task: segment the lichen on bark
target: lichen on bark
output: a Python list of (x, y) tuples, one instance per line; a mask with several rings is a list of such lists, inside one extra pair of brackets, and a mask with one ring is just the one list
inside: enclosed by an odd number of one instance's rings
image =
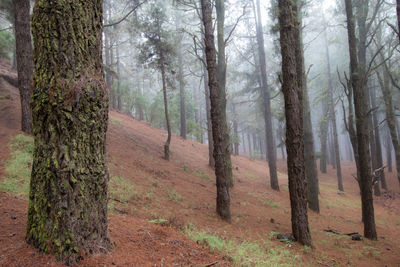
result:
[(105, 145), (108, 116), (108, 92), (103, 76), (101, 51), (102, 13), (102, 1), (70, 0), (51, 2), (39, 0), (35, 2), (32, 24), (32, 32), (34, 40), (34, 88), (32, 104), (35, 147), (31, 178), (26, 240), (44, 252), (53, 253), (58, 259), (74, 263), (83, 255), (87, 253), (105, 252), (111, 249), (112, 245), (107, 233), (107, 191), (109, 176), (106, 164), (106, 154)]

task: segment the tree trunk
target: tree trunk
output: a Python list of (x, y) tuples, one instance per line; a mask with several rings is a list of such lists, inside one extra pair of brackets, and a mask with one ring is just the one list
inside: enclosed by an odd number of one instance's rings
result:
[(179, 47), (178, 50), (178, 76), (179, 86), (180, 106), (180, 136), (185, 139), (186, 139), (187, 130), (186, 123), (186, 117), (185, 96), (185, 84), (183, 74), (183, 60), (182, 56), (181, 47)]
[[(208, 75), (206, 65), (202, 64), (203, 68), (204, 78), (204, 85), (206, 109), (207, 125), (207, 133), (208, 143), (209, 161), (209, 165), (212, 169), (213, 168), (215, 167), (215, 163), (213, 155), (214, 146), (213, 145), (212, 120), (211, 122), (211, 111), (210, 96), (208, 84)], [(203, 61), (206, 62), (206, 54), (204, 49), (203, 52)]]
[(239, 147), (240, 139), (238, 131), (238, 126), (236, 110), (234, 102), (232, 105), (233, 117), (233, 130), (234, 134), (233, 139), (234, 151), (234, 155), (239, 155)]
[(300, 29), (298, 33), (299, 36), (295, 39), (299, 42), (298, 48), (296, 45), (297, 76), (299, 89), (301, 89), (303, 94), (303, 124), (304, 134), (303, 138), (304, 144), (304, 158), (305, 170), (307, 185), (307, 197), (309, 208), (315, 212), (319, 213), (319, 202), (318, 195), (319, 191), (318, 180), (317, 168), (315, 159), (314, 142), (312, 130), (312, 123), (311, 119), (309, 99), (308, 94), (307, 81), (305, 71), (304, 55), (302, 37), (302, 33), (301, 29), (302, 25), (302, 17), (301, 12), (299, 7), (298, 17), (298, 21)]
[[(315, 159), (314, 144), (314, 140), (312, 130), (312, 126), (309, 101), (306, 79), (304, 79), (303, 84), (303, 100), (304, 137), (303, 136), (305, 153), (304, 157), (305, 163), (305, 169), (307, 184), (307, 193), (308, 205), (310, 209), (314, 211), (319, 213), (319, 202), (318, 195), (319, 191), (318, 178), (317, 167)], [(304, 77), (304, 73), (302, 73), (302, 77)]]
[(250, 159), (252, 156), (252, 152), (253, 154), (252, 149), (251, 142), (250, 131), (248, 128), (247, 133), (248, 146), (249, 150), (249, 155)]
[(32, 108), (33, 112), (33, 130), (35, 141), (35, 147), (30, 186), (26, 241), (43, 251), (55, 254), (58, 260), (64, 260), (67, 265), (77, 262), (85, 252), (91, 253), (106, 252), (112, 248), (112, 243), (108, 237), (107, 222), (107, 191), (109, 176), (106, 161), (106, 136), (108, 117), (108, 94), (103, 72), (102, 57), (102, 1), (89, 0), (85, 1), (71, 0), (67, 2), (61, 1), (36, 1), (32, 19), (32, 31), (35, 45), (34, 50), (34, 87)]
[(30, 105), (32, 92), (31, 87), (33, 71), (32, 44), (31, 38), (30, 21), (30, 0), (14, 0), (14, 8), (16, 47), (16, 57), (18, 76), (18, 86), (20, 94), (21, 108), (21, 127), (23, 132), (30, 134), (32, 134), (32, 113)]
[(400, 0), (397, 0), (396, 3), (396, 11), (397, 15), (398, 29), (398, 33), (399, 43), (400, 41)]
[[(254, 10), (254, 13), (256, 20), (258, 51), (261, 82), (260, 86), (262, 88), (261, 92), (263, 97), (264, 111), (265, 132), (266, 144), (266, 150), (267, 154), (266, 157), (268, 160), (270, 179), (270, 185), (273, 190), (279, 191), (279, 186), (277, 174), (276, 159), (276, 153), (274, 141), (273, 129), (271, 111), (270, 96), (270, 92), (268, 87), (266, 67), (266, 62), (264, 46), (264, 42), (262, 26), (261, 15), (260, 0), (256, 0), (256, 4), (257, 14)], [(253, 5), (254, 7), (254, 0)]]
[(388, 168), (388, 172), (392, 172), (392, 145), (390, 139), (391, 139), (390, 135), (389, 130), (387, 130), (386, 139), (384, 142), (385, 143), (386, 157), (387, 164)]
[(225, 118), (226, 118), (225, 109), (221, 109), (220, 105), (222, 101), (221, 98), (225, 100), (225, 96), (219, 88), (219, 81), (217, 75), (216, 53), (214, 45), (214, 41), (211, 4), (210, 0), (201, 0), (202, 16), (205, 32), (205, 48), (209, 81), (211, 109), (212, 129), (214, 144), (214, 149), (213, 154), (215, 161), (215, 168), (217, 192), (217, 199), (216, 206), (217, 214), (224, 220), (230, 222), (231, 220), (230, 206), (229, 185), (227, 170), (226, 153), (226, 144), (223, 139), (226, 138), (227, 126)]
[(171, 130), (169, 117), (168, 110), (168, 104), (167, 91), (166, 84), (165, 69), (165, 65), (163, 55), (162, 51), (160, 54), (160, 67), (162, 79), (163, 94), (164, 104), (165, 117), (166, 121), (167, 132), (168, 134), (167, 139), (164, 145), (164, 158), (169, 161), (170, 155), (170, 150), (169, 148), (171, 140)]
[[(376, 169), (381, 168), (383, 165), (382, 151), (382, 147), (379, 128), (378, 115), (376, 110), (372, 114), (372, 123), (374, 131), (376, 151), (376, 161), (377, 165), (373, 168)], [(371, 99), (371, 107), (374, 109), (377, 105), (376, 101), (376, 97), (375, 86), (374, 87), (370, 89)], [(383, 171), (381, 172), (380, 173), (380, 179), (381, 185), (383, 189), (388, 190), (384, 171)]]
[(323, 113), (323, 115), (320, 124), (320, 134), (321, 148), (320, 169), (321, 173), (327, 173), (327, 150), (328, 130), (328, 125), (329, 127), (328, 118), (328, 107), (326, 99), (322, 105)]
[(299, 24), (297, 20), (297, 8), (295, 3), (290, 0), (279, 0), (279, 10), (280, 40), (282, 59), (282, 74), (283, 78), (282, 89), (285, 101), (286, 133), (286, 143), (288, 158), (287, 164), (288, 166), (289, 188), (291, 208), (292, 231), (295, 239), (302, 244), (312, 247), (312, 242), (308, 224), (306, 189), (304, 158), (304, 154), (302, 106), (302, 91), (297, 82), (303, 78), (296, 77), (298, 72), (297, 68), (302, 68), (302, 66), (297, 66), (297, 56), (299, 55), (300, 43)]
[(122, 107), (121, 90), (121, 86), (120, 88), (121, 81), (120, 64), (119, 48), (119, 44), (117, 44), (116, 47), (116, 57), (117, 63), (116, 61), (117, 67), (118, 80), (117, 83), (117, 109), (120, 111), (122, 111)]
[(334, 160), (335, 161), (338, 183), (338, 191), (344, 191), (343, 184), (342, 174), (341, 169), (340, 154), (338, 137), (336, 120), (334, 100), (333, 97), (333, 89), (331, 73), (330, 60), (329, 47), (326, 29), (325, 30), (324, 35), (326, 51), (327, 68), (328, 80), (328, 88), (329, 116), (332, 126), (333, 135), (334, 151), (335, 155)]
[[(365, 25), (367, 8), (362, 4), (358, 7), (359, 9), (357, 16), (359, 31), (359, 37), (360, 41), (358, 43), (355, 34), (353, 11), (351, 0), (345, 0), (347, 21), (347, 25), (350, 60), (350, 77), (353, 89), (353, 96), (356, 119), (357, 140), (358, 158), (359, 164), (358, 168), (360, 189), (361, 189), (362, 210), (364, 226), (364, 236), (375, 241), (377, 237), (375, 222), (372, 189), (371, 157), (370, 154), (370, 145), (368, 125), (368, 101), (365, 88), (366, 83), (365, 62), (365, 46), (366, 32)], [(357, 42), (359, 46), (358, 57), (357, 56)], [(358, 61), (360, 58), (360, 64)]]
[[(217, 21), (217, 31), (218, 53), (218, 59), (217, 72), (219, 84), (220, 96), (219, 100), (220, 102), (219, 107), (221, 110), (221, 119), (226, 125), (227, 121), (226, 114), (226, 67), (225, 44), (224, 29), (225, 11), (224, 0), (216, 0), (215, 5), (216, 5)], [(230, 145), (230, 140), (229, 129), (227, 126), (221, 129), (225, 131), (222, 133), (224, 136), (223, 143), (224, 141), (224, 149), (226, 165), (225, 163), (224, 165), (226, 169), (225, 172), (227, 176), (228, 185), (233, 188), (233, 180)]]

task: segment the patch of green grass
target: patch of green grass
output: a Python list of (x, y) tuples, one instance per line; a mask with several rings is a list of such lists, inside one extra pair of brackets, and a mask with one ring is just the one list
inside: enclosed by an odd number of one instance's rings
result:
[(280, 203), (265, 199), (261, 199), (261, 202), (265, 205), (272, 207), (279, 207), (277, 208), (281, 207)]
[(198, 177), (203, 179), (210, 180), (210, 177), (206, 174), (203, 173), (199, 171), (194, 171), (193, 174)]
[(328, 209), (333, 208), (341, 209), (341, 206), (340, 208), (338, 204), (337, 206), (337, 204), (326, 199), (320, 199), (322, 203), (323, 201), (326, 205)]
[(149, 220), (150, 224), (151, 223), (159, 224), (168, 222), (168, 221), (167, 219), (159, 218), (157, 219)]
[(174, 190), (172, 189), (167, 191), (168, 199), (173, 202), (177, 203), (182, 201), (183, 197), (178, 193)]
[(121, 176), (111, 176), (109, 184), (109, 192), (111, 196), (111, 198), (114, 198), (119, 200), (123, 202), (127, 202), (128, 201), (138, 194), (134, 189), (134, 184), (130, 181)]
[(255, 179), (256, 178), (253, 174), (249, 173), (246, 173), (245, 176), (250, 179)]
[(12, 151), (11, 154), (11, 158), (6, 164), (6, 175), (5, 179), (1, 182), (0, 186), (0, 190), (10, 192), (15, 194), (27, 200), (29, 193), (29, 185), (33, 155), (34, 146), (33, 137), (20, 134), (11, 139), (9, 144)]
[(114, 125), (118, 126), (122, 126), (122, 120), (114, 117), (110, 117), (110, 122)]
[(200, 244), (208, 247), (212, 250), (216, 250), (231, 258), (234, 266), (297, 266), (302, 265), (300, 257), (297, 255), (293, 255), (289, 250), (283, 249), (274, 249), (270, 247), (270, 243), (264, 242), (246, 241), (240, 242), (233, 240), (226, 239), (214, 234), (209, 234), (203, 231), (199, 231), (192, 225), (190, 224), (185, 227), (184, 233), (190, 238)]
[(344, 205), (346, 207), (352, 207), (361, 208), (361, 202), (359, 201), (351, 201), (347, 199), (340, 196), (338, 196), (335, 200), (340, 203)]
[(380, 255), (380, 251), (376, 248), (371, 246), (363, 246), (363, 250), (362, 254), (368, 257), (376, 257)]

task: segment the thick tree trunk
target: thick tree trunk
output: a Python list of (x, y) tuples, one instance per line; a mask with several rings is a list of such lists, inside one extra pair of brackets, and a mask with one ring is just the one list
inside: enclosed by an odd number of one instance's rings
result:
[[(256, 4), (257, 14), (255, 14), (256, 22), (257, 35), (258, 51), (261, 82), (260, 86), (262, 88), (261, 92), (263, 97), (264, 111), (265, 132), (266, 144), (266, 150), (267, 154), (266, 157), (268, 160), (270, 180), (270, 185), (273, 190), (279, 191), (279, 186), (277, 174), (276, 159), (276, 153), (274, 141), (273, 129), (271, 111), (270, 96), (270, 92), (268, 87), (266, 67), (266, 60), (264, 46), (264, 42), (262, 26), (261, 15), (260, 0), (256, 0)], [(254, 0), (253, 3), (254, 6)]]
[(225, 109), (221, 109), (220, 105), (222, 101), (221, 98), (225, 99), (225, 94), (222, 94), (219, 88), (219, 81), (217, 75), (216, 53), (214, 44), (214, 40), (211, 3), (210, 0), (201, 0), (202, 16), (205, 32), (205, 48), (209, 81), (211, 108), (212, 129), (214, 144), (214, 149), (213, 154), (215, 161), (215, 168), (217, 192), (216, 210), (219, 216), (224, 220), (231, 222), (229, 184), (227, 171), (226, 152), (226, 145), (224, 141), (226, 137), (227, 127), (225, 117), (222, 113), (225, 113)]
[[(203, 68), (204, 78), (204, 85), (206, 110), (207, 124), (207, 133), (208, 143), (209, 161), (209, 165), (212, 169), (213, 168), (215, 167), (215, 163), (213, 155), (214, 146), (213, 145), (212, 123), (211, 116), (210, 92), (209, 89), (208, 84), (209, 80), (208, 79), (208, 75), (206, 65), (202, 64)], [(206, 57), (205, 50), (203, 50), (203, 61), (206, 62)]]
[(32, 113), (30, 105), (32, 92), (31, 88), (33, 71), (32, 46), (30, 24), (30, 0), (13, 0), (14, 8), (16, 47), (16, 57), (18, 76), (18, 86), (20, 94), (21, 108), (21, 127), (23, 132), (30, 134), (32, 134)]
[[(370, 154), (370, 145), (368, 125), (368, 107), (367, 90), (365, 90), (366, 83), (365, 62), (365, 49), (366, 31), (365, 24), (368, 7), (362, 4), (358, 7), (358, 12), (357, 16), (359, 31), (359, 37), (360, 41), (358, 43), (355, 34), (353, 11), (351, 0), (345, 0), (347, 23), (348, 39), (349, 45), (351, 81), (353, 89), (354, 96), (353, 96), (356, 120), (358, 159), (358, 174), (361, 192), (362, 208), (362, 217), (364, 224), (364, 237), (371, 239), (376, 240), (377, 236), (375, 223), (372, 190), (371, 155)], [(358, 58), (357, 55), (357, 43), (359, 45)]]
[(300, 43), (299, 24), (297, 20), (297, 5), (290, 0), (279, 0), (279, 10), (280, 40), (282, 59), (282, 70), (283, 80), (282, 89), (285, 101), (286, 133), (286, 144), (288, 157), (287, 166), (288, 164), (289, 187), (291, 210), (292, 231), (295, 239), (302, 244), (312, 246), (312, 242), (308, 224), (306, 186), (304, 159), (303, 127), (302, 92), (298, 84), (299, 79), (297, 76), (297, 59)]
[(71, 0), (67, 2), (61, 1), (36, 1), (32, 19), (32, 31), (35, 45), (34, 56), (33, 127), (35, 146), (30, 187), (26, 240), (42, 251), (52, 253), (60, 260), (65, 260), (66, 264), (75, 263), (86, 252), (90, 253), (105, 252), (111, 250), (112, 244), (108, 236), (107, 223), (107, 191), (109, 176), (106, 164), (106, 136), (108, 117), (108, 93), (103, 74), (101, 37), (102, 33), (102, 1), (86, 0)]
[[(226, 112), (226, 67), (225, 44), (224, 29), (225, 11), (224, 0), (216, 0), (215, 3), (216, 7), (217, 19), (217, 32), (218, 54), (218, 59), (217, 72), (219, 84), (220, 96), (219, 100), (220, 102), (219, 107), (222, 111), (220, 112), (222, 121), (226, 124), (227, 123)], [(225, 158), (226, 164), (224, 165), (226, 169), (225, 172), (227, 176), (228, 185), (233, 188), (233, 180), (230, 145), (230, 140), (229, 129), (227, 126), (220, 130), (224, 130), (223, 134), (224, 136), (223, 143), (224, 141), (224, 148)]]

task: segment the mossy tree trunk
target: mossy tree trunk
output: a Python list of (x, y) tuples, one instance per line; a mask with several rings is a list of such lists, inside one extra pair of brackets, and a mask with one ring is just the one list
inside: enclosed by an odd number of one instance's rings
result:
[(298, 77), (299, 70), (303, 67), (298, 65), (298, 59), (300, 47), (300, 28), (297, 19), (298, 11), (296, 1), (286, 0), (279, 0), (279, 12), (280, 40), (282, 59), (282, 71), (283, 79), (282, 90), (284, 95), (285, 105), (286, 129), (286, 143), (288, 158), (287, 163), (288, 167), (289, 189), (291, 208), (291, 212), (292, 232), (295, 239), (302, 244), (312, 246), (312, 241), (308, 223), (307, 207), (306, 184), (304, 158), (303, 124), (302, 107), (302, 91), (300, 86), (302, 77)]
[(107, 191), (109, 176), (106, 161), (106, 136), (108, 117), (108, 90), (103, 76), (101, 35), (102, 31), (102, 1), (85, 0), (52, 1), (36, 0), (32, 20), (32, 31), (35, 45), (34, 52), (34, 86), (32, 106), (33, 114), (33, 132), (35, 140), (35, 147), (30, 187), (26, 241), (42, 251), (54, 254), (58, 259), (73, 264), (85, 253), (108, 252), (113, 246), (108, 236), (107, 219)]
[(31, 87), (33, 71), (32, 44), (31, 38), (30, 17), (30, 0), (13, 0), (14, 11), (16, 44), (16, 57), (18, 76), (18, 88), (20, 93), (21, 109), (21, 128), (24, 133), (32, 134), (32, 114), (30, 105), (32, 92)]

